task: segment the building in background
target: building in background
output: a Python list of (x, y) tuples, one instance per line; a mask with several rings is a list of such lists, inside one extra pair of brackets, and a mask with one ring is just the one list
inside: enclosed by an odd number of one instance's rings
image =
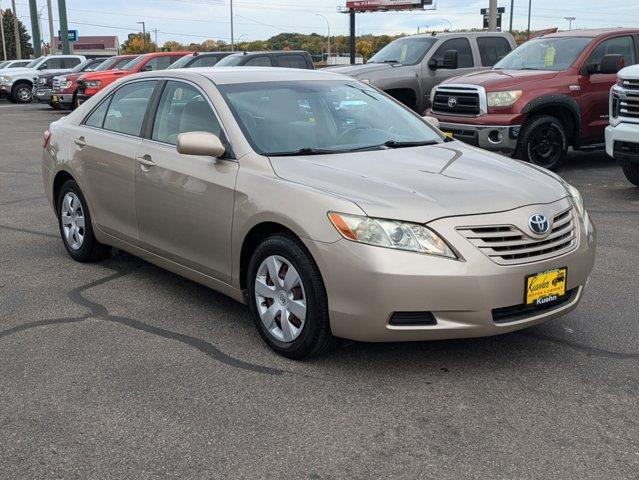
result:
[[(117, 36), (80, 36), (76, 42), (71, 42), (72, 53), (79, 55), (83, 55), (87, 57), (96, 57), (113, 56), (118, 54), (120, 45)], [(62, 47), (60, 41), (57, 37), (54, 42), (55, 51), (60, 52)]]

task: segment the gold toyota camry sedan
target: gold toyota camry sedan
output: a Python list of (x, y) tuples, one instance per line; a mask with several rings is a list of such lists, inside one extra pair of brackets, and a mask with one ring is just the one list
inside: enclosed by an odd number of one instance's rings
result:
[(70, 256), (80, 262), (101, 260), (114, 246), (221, 292), (249, 306), (259, 332), (270, 348), (287, 357), (301, 358), (327, 351), (340, 338), (364, 341), (413, 341), (495, 335), (532, 326), (569, 312), (579, 303), (594, 263), (595, 232), (578, 191), (551, 172), (449, 139), (430, 123), (370, 85), (330, 72), (247, 67), (173, 70), (132, 75), (112, 84), (65, 118), (52, 123), (44, 138), (43, 171), (44, 187), (58, 219), (61, 237)]

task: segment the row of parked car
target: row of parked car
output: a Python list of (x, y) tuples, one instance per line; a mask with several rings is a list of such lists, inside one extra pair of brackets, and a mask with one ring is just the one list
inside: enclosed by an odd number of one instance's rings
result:
[[(371, 58), (366, 65), (329, 67), (331, 71), (348, 75), (379, 88), (417, 112), (434, 117), (447, 135), (485, 149), (500, 151), (549, 169), (556, 169), (562, 162), (569, 147), (586, 150), (603, 147), (612, 107), (617, 108), (611, 118), (639, 118), (633, 82), (617, 86), (614, 102), (609, 101), (610, 90), (617, 80), (617, 73), (624, 66), (634, 65), (639, 58), (639, 29), (601, 29), (561, 32), (534, 39), (517, 48), (513, 37), (509, 33), (486, 32), (462, 32), (404, 37), (392, 42)], [(88, 60), (80, 56), (64, 56), (42, 57), (21, 68), (0, 65), (0, 94), (15, 102), (29, 102), (33, 98), (59, 109), (72, 109), (121, 77), (140, 72), (166, 69), (223, 66), (268, 66), (314, 69), (309, 53), (301, 51), (218, 53), (163, 52)], [(639, 154), (630, 146), (620, 143), (616, 157), (621, 158)], [(633, 183), (639, 182), (638, 174), (630, 165), (623, 170)], [(607, 151), (614, 154), (614, 146)]]

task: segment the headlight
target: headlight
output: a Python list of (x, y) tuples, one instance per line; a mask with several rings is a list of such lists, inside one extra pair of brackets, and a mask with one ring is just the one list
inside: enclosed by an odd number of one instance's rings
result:
[(96, 88), (100, 86), (101, 82), (102, 81), (97, 80), (95, 81), (87, 81), (84, 85), (88, 88)]
[(580, 217), (583, 218), (585, 213), (585, 209), (583, 200), (582, 196), (578, 190), (573, 186), (565, 182), (564, 183), (567, 190), (572, 199), (573, 203), (577, 210)]
[(61, 80), (59, 84), (59, 88), (62, 90), (66, 89), (70, 87), (72, 82), (64, 80), (64, 81)]
[(0, 76), (0, 82), (11, 82), (12, 78), (9, 76)]
[(370, 245), (378, 246), (447, 257), (457, 259), (456, 255), (444, 240), (431, 230), (422, 225), (390, 220), (379, 219), (362, 216), (342, 214), (331, 212), (327, 215), (335, 227), (343, 237), (349, 240)]
[(41, 85), (45, 85), (46, 83), (46, 78), (38, 78), (38, 84)]
[(521, 96), (523, 92), (520, 89), (515, 91), (511, 91), (491, 92), (487, 93), (487, 103), (489, 107), (505, 107), (513, 105)]

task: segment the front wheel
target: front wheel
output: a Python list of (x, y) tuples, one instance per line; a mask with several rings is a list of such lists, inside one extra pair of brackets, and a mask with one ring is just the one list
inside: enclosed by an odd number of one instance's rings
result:
[(17, 103), (29, 103), (33, 100), (32, 91), (31, 85), (25, 82), (21, 82), (14, 86), (11, 92), (11, 96), (13, 101)]
[(639, 187), (639, 164), (635, 163), (629, 163), (622, 166), (624, 174), (628, 180), (635, 185)]
[(544, 115), (531, 118), (524, 126), (522, 130), (514, 157), (551, 170), (557, 169), (563, 161), (568, 149), (568, 139), (564, 125), (555, 117), (547, 115)]
[(300, 359), (326, 352), (336, 344), (337, 340), (332, 335), (329, 323), (328, 302), (325, 287), (318, 268), (310, 254), (294, 237), (282, 233), (267, 238), (256, 249), (249, 264), (247, 281), (249, 306), (259, 333), (267, 344), (278, 353), (289, 358)]

